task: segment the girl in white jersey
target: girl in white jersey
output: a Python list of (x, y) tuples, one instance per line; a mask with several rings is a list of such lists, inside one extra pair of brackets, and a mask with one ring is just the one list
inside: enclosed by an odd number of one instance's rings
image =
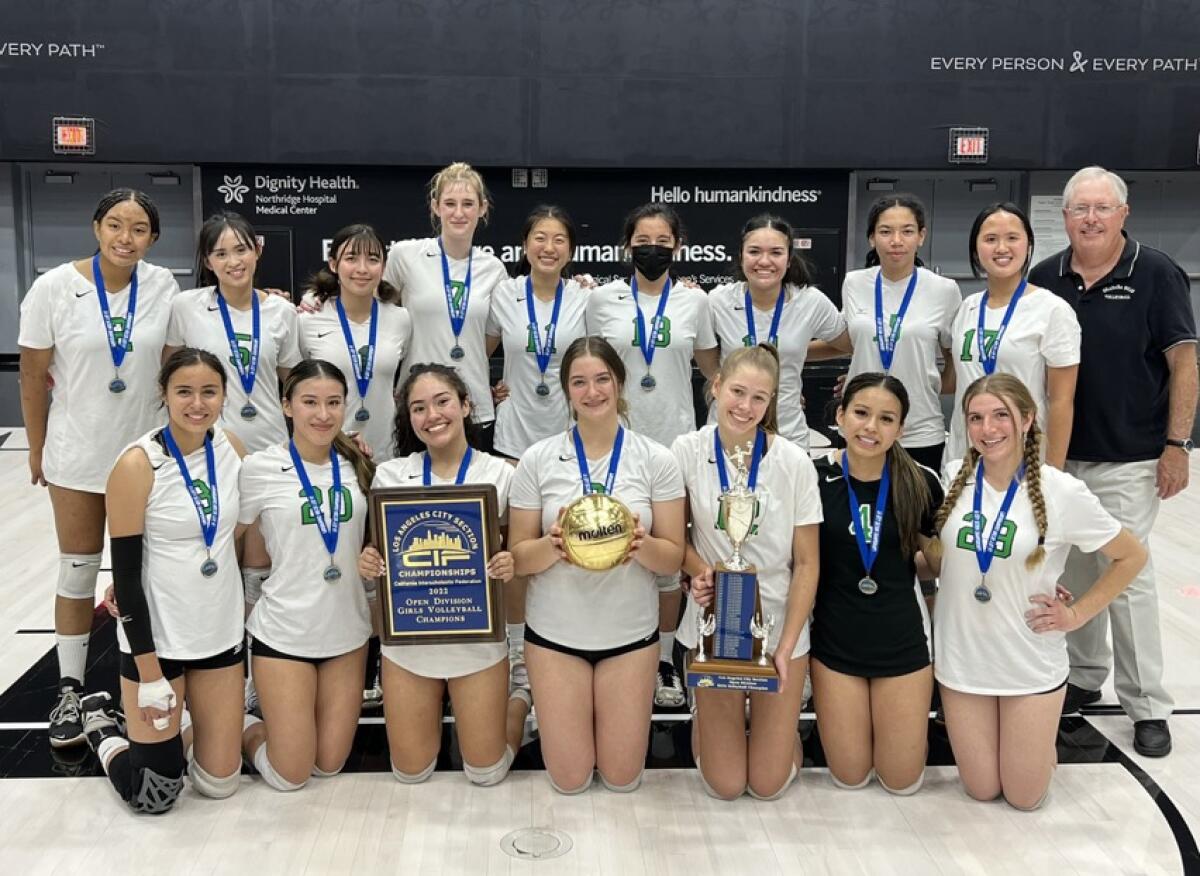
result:
[(22, 301), (19, 337), (21, 406), (29, 444), (31, 483), (48, 487), (59, 547), (55, 610), (56, 651), (59, 669), (59, 694), (49, 720), (49, 741), (54, 748), (79, 744), (85, 739), (79, 710), (105, 525), (104, 490), (107, 476), (120, 453), (131, 441), (162, 420), (155, 383), (168, 322), (171, 300), (179, 290), (170, 271), (141, 261), (161, 232), (158, 209), (144, 193), (118, 188), (100, 199), (91, 222), (98, 246), (94, 256), (58, 266), (37, 279)]
[[(520, 746), (525, 718), (531, 706), (528, 691), (518, 688), (510, 692), (507, 647), (504, 641), (492, 643), (385, 646), (382, 675), (385, 716), (393, 774), (400, 782), (417, 783), (426, 780), (435, 768), (442, 736), (442, 701), (449, 690), (464, 771), (471, 783), (487, 786), (503, 781)], [(489, 483), (496, 486), (501, 522), (505, 524), (512, 469), (505, 461), (471, 446), (477, 432), (467, 386), (457, 371), (440, 363), (416, 364), (399, 391), (395, 425), (399, 456), (378, 468), (373, 485), (377, 488)], [(512, 553), (501, 549), (488, 562), (488, 576), (506, 583), (512, 578), (514, 566)], [(365, 577), (377, 578), (386, 572), (383, 558), (374, 546), (364, 548), (359, 567)]]
[[(216, 425), (225, 399), (226, 374), (219, 360), (207, 351), (182, 347), (163, 364), (159, 382), (169, 425), (150, 431), (126, 450), (112, 471), (106, 492), (116, 601), (120, 619), (118, 630), (122, 703), (128, 719), (128, 739), (118, 734), (107, 691), (91, 694), (83, 699), (85, 733), (116, 790), (136, 812), (160, 813), (169, 810), (180, 793), (186, 764), (194, 789), (208, 797), (224, 798), (235, 792), (240, 781), (240, 739), (242, 719), (242, 602), (236, 543), (240, 536), (238, 479), (244, 450), (236, 437)], [(194, 733), (185, 718), (189, 713), (195, 720)]]
[(1013, 374), (1031, 390), (1045, 439), (1043, 450), (1048, 464), (1063, 469), (1073, 422), (1074, 395), (1081, 345), (1080, 327), (1073, 308), (1054, 293), (1026, 282), (1034, 245), (1033, 229), (1025, 213), (1013, 203), (997, 203), (983, 209), (976, 218), (969, 237), (969, 259), (975, 276), (986, 275), (987, 289), (969, 296), (960, 307), (952, 326), (956, 397), (944, 462), (962, 459), (967, 444), (960, 403), (966, 387), (980, 377), (995, 372)]
[(401, 370), (401, 362), (409, 351), (414, 329), (409, 312), (399, 305), (396, 290), (382, 278), (386, 247), (377, 232), (370, 225), (358, 224), (342, 227), (333, 237), (328, 265), (321, 268), (310, 280), (307, 288), (320, 309), (300, 314), (300, 347), (305, 358), (319, 358), (337, 365), (352, 385), (345, 405), (343, 431), (359, 434), (369, 447), (375, 464), (390, 460), (395, 452), (391, 426), (395, 410), (393, 394)]
[[(963, 409), (969, 446), (963, 461), (950, 465), (951, 484), (935, 521), (941, 537), (930, 542), (925, 555), (940, 566), (942, 584), (935, 612), (936, 647), (935, 666), (955, 761), (968, 795), (988, 801), (1002, 795), (1014, 808), (1035, 809), (1046, 796), (1056, 762), (1055, 744), (1069, 667), (1065, 634), (1084, 625), (1125, 588), (1147, 560), (1145, 548), (1107, 512), (1079, 480), (1040, 462), (1041, 432), (1030, 392), (1015, 376), (998, 373), (975, 381), (963, 394)], [(1111, 563), (1091, 589), (1072, 606), (1056, 597), (1055, 586), (1072, 545), (1085, 552), (1100, 550)]]
[(202, 226), (197, 241), (196, 274), (199, 287), (177, 295), (172, 302), (164, 359), (182, 345), (208, 350), (225, 363), (231, 378), (221, 425), (236, 434), (251, 454), (286, 439), (287, 432), (278, 392), (279, 381), (286, 381), (288, 370), (300, 360), (296, 310), (286, 299), (254, 290), (253, 279), (261, 249), (252, 225), (237, 213), (223, 212), (212, 215)]
[[(504, 347), (504, 373), (497, 390), (507, 397), (496, 405), (495, 452), (507, 456), (512, 464), (533, 444), (564, 429), (569, 424), (568, 404), (560, 385), (561, 351), (586, 333), (584, 319), (588, 292), (566, 274), (578, 239), (573, 221), (560, 207), (540, 204), (528, 216), (522, 235), (524, 250), (517, 277), (503, 282), (493, 292), (487, 330), (489, 356), (501, 342)], [(513, 683), (527, 687), (528, 680), (523, 657), (525, 584), (524, 578), (513, 578), (505, 602)]]
[[(804, 408), (802, 374), (811, 340), (835, 341), (845, 333), (845, 322), (831, 300), (812, 284), (810, 269), (794, 248), (793, 228), (783, 219), (770, 214), (762, 214), (749, 220), (742, 229), (740, 250), (733, 260), (734, 283), (718, 286), (709, 294), (709, 306), (714, 334), (719, 342), (722, 361), (736, 350), (766, 341), (779, 352), (781, 375), (778, 400), (779, 434), (805, 448), (809, 444)], [(716, 423), (716, 409), (710, 409), (709, 425)]]
[[(605, 338), (617, 351), (630, 377), (626, 398), (631, 428), (668, 448), (678, 436), (695, 430), (696, 418), (692, 380), (693, 358), (707, 380), (715, 374), (720, 358), (709, 312), (708, 295), (701, 289), (675, 282), (668, 271), (686, 236), (681, 219), (669, 205), (650, 203), (634, 209), (625, 219), (621, 241), (635, 269), (629, 281), (617, 280), (590, 292), (587, 310), (587, 333)], [(680, 607), (679, 575), (658, 576), (660, 596), (660, 662), (655, 694), (656, 705), (677, 708), (685, 703), (683, 687), (673, 663), (673, 648)]]
[(480, 221), (486, 224), (491, 200), (481, 175), (469, 165), (457, 161), (435, 174), (428, 187), (430, 214), (435, 237), (396, 242), (388, 253), (384, 278), (400, 292), (401, 301), (421, 329), (414, 334), (402, 368), (405, 376), (415, 363), (439, 362), (457, 369), (468, 386), (480, 428), (480, 447), (491, 451), (494, 419), (485, 333), (493, 290), (508, 277), (503, 265), (493, 254), (472, 244)]
[(818, 577), (818, 526), (823, 518), (815, 470), (805, 451), (776, 434), (780, 364), (777, 353), (768, 345), (740, 348), (726, 357), (712, 386), (718, 422), (676, 439), (671, 448), (685, 478), (692, 528), (683, 568), (691, 577), (691, 597), (679, 630), (679, 640), (689, 648), (697, 646), (699, 609), (714, 600), (714, 564), (729, 556), (730, 545), (719, 523), (718, 504), (723, 480), (732, 484), (736, 471), (731, 455), (737, 448), (750, 448), (748, 488), (755, 493), (759, 517), (744, 549), (746, 560), (756, 566), (762, 613), (775, 619), (777, 632), (765, 643), (779, 677), (779, 690), (771, 694), (697, 688), (692, 747), (705, 789), (711, 795), (729, 800), (747, 792), (759, 799), (778, 799), (796, 776), (802, 761), (801, 742), (796, 732), (808, 663), (810, 615)]
[[(678, 468), (666, 447), (623, 427), (625, 367), (613, 347), (600, 337), (583, 337), (564, 352), (560, 379), (577, 425), (570, 430), (535, 443), (520, 460), (512, 486), (510, 531), (517, 573), (531, 576), (526, 609), (526, 659), (537, 707), (542, 752), (551, 783), (560, 793), (579, 793), (589, 788), (596, 768), (609, 790), (632, 791), (639, 785), (645, 761), (658, 654), (658, 617), (655, 576), (675, 574), (682, 562), (684, 535), (684, 491)], [(562, 548), (561, 514), (566, 505), (586, 493), (604, 491), (626, 503), (638, 521), (625, 563), (603, 573), (570, 565)]]
[(294, 366), (282, 389), (283, 411), (292, 424), (292, 438), (246, 458), (241, 473), (241, 523), (259, 523), (273, 565), (247, 623), (255, 681), (264, 719), (246, 716), (242, 751), (272, 788), (283, 791), (297, 790), (312, 776), (330, 777), (341, 770), (353, 741), (361, 705), (358, 682), (364, 675), (366, 645), (371, 629), (365, 587), (356, 567), (367, 524), (367, 495), (375, 467), (341, 431), (348, 390), (344, 374), (329, 362), (308, 359)]
[[(867, 234), (871, 247), (865, 269), (848, 272), (842, 286), (842, 310), (848, 332), (830, 345), (816, 343), (808, 354), (810, 359), (825, 358), (842, 353), (852, 353), (847, 380), (860, 373), (882, 371), (902, 381), (908, 391), (912, 406), (901, 443), (917, 463), (936, 470), (940, 467), (946, 436), (939, 395), (953, 391), (953, 365), (949, 353), (951, 324), (963, 298), (957, 284), (920, 266), (917, 254), (927, 235), (925, 206), (914, 195), (887, 195), (873, 202), (868, 215)], [(940, 354), (944, 363), (940, 372), (936, 363)]]

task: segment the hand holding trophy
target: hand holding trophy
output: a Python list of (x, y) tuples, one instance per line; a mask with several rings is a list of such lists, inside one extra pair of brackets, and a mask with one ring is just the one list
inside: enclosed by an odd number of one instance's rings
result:
[[(779, 679), (769, 655), (768, 642), (777, 619), (763, 613), (755, 567), (742, 557), (742, 547), (754, 533), (760, 506), (754, 492), (759, 464), (766, 445), (766, 434), (759, 430), (751, 452), (739, 445), (729, 456), (735, 467), (734, 483), (730, 486), (719, 431), (714, 429), (715, 454), (722, 492), (718, 504), (717, 526), (724, 531), (732, 547), (732, 556), (714, 566), (715, 597), (711, 609), (701, 609), (697, 621), (698, 647), (688, 660), (687, 686), (748, 691), (774, 692), (778, 690)], [(751, 458), (749, 469), (745, 465), (747, 455)]]

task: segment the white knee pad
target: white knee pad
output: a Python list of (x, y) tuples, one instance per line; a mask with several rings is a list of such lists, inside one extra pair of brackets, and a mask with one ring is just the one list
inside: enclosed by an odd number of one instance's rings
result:
[(778, 790), (774, 793), (766, 796), (758, 794), (750, 787), (747, 788), (747, 793), (756, 800), (765, 801), (774, 801), (780, 799), (788, 789), (797, 776), (797, 768), (794, 762), (793, 763), (788, 778)]
[(61, 554), (60, 558), (56, 592), (58, 596), (71, 599), (94, 599), (97, 579), (101, 562), (101, 553), (93, 554)]
[(261, 596), (263, 582), (271, 573), (271, 568), (262, 568), (252, 567), (242, 569), (242, 578), (244, 589), (244, 601), (250, 605), (255, 605)]
[(498, 762), (488, 767), (475, 767), (463, 761), (463, 770), (468, 779), (475, 785), (487, 787), (496, 785), (506, 777), (515, 758), (515, 753), (511, 747), (506, 747), (505, 752)]
[(547, 779), (554, 790), (558, 793), (567, 796), (573, 796), (586, 792), (591, 786), (593, 777), (589, 776), (581, 785), (573, 789), (565, 789), (558, 785), (548, 771), (547, 774)]
[(644, 773), (643, 768), (632, 781), (624, 785), (615, 785), (609, 782), (602, 772), (600, 774), (601, 782), (607, 790), (617, 793), (629, 793), (636, 790), (640, 785), (642, 781)]
[(270, 762), (267, 750), (269, 745), (265, 742), (256, 750), (253, 760), (255, 768), (270, 787), (282, 792), (286, 792), (298, 790), (304, 786), (305, 782), (297, 783), (290, 782), (279, 774)]
[(215, 777), (205, 771), (195, 760), (190, 760), (189, 765), (189, 776), (195, 789), (204, 796), (216, 799), (223, 799), (229, 797), (236, 792), (240, 783), (240, 770), (226, 777)]
[(844, 790), (858, 790), (867, 786), (875, 774), (873, 769), (868, 771), (865, 777), (858, 784), (851, 784), (841, 781), (830, 771), (830, 778), (833, 784), (837, 787)]
[(406, 773), (400, 770), (394, 764), (391, 764), (392, 772), (393, 776), (399, 781), (406, 784), (418, 784), (426, 781), (435, 770), (437, 759), (435, 754), (434, 759), (430, 762), (426, 768), (415, 774)]
[[(699, 756), (695, 758), (697, 771), (702, 787), (708, 796), (718, 800), (727, 801), (727, 798), (716, 792), (706, 780), (700, 764)], [(742, 793), (746, 793), (744, 788)]]
[(918, 777), (916, 781), (902, 789), (893, 789), (880, 778), (879, 783), (888, 793), (899, 796), (910, 796), (916, 793), (923, 785), (924, 773), (922, 772)]
[(320, 778), (330, 778), (336, 776), (341, 772), (341, 768), (334, 771), (325, 771), (314, 765), (311, 774), (313, 777)]
[(659, 593), (669, 593), (681, 590), (681, 580), (679, 572), (673, 575), (662, 576), (658, 575), (655, 576), (655, 583)]
[(1041, 797), (1033, 804), (1027, 807), (1022, 806), (1018, 806), (1012, 803), (1005, 798), (1006, 802), (1011, 806), (1019, 811), (1030, 812), (1035, 811), (1041, 807), (1045, 801), (1049, 793), (1050, 789), (1048, 785)]

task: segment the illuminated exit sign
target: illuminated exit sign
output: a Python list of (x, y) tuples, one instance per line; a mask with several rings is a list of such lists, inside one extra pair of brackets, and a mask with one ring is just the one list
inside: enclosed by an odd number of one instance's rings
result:
[(95, 123), (93, 119), (84, 117), (54, 117), (52, 125), (52, 140), (54, 154), (95, 155)]
[(948, 159), (950, 163), (961, 164), (969, 163), (984, 164), (988, 161), (989, 132), (988, 128), (950, 128)]

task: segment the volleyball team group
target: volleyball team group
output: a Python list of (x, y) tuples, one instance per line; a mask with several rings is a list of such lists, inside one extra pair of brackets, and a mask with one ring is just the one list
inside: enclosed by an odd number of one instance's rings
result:
[[(870, 208), (868, 267), (846, 275), (840, 312), (813, 283), (787, 221), (764, 214), (745, 223), (732, 267), (735, 282), (706, 291), (670, 272), (686, 233), (672, 207), (649, 203), (630, 212), (621, 231), (630, 276), (601, 286), (569, 274), (577, 230), (563, 209), (543, 205), (528, 216), (517, 277), (473, 242), (492, 205), (481, 175), (457, 163), (433, 176), (428, 200), (435, 236), (387, 245), (368, 224), (343, 227), (297, 304), (253, 287), (261, 245), (247, 220), (229, 212), (210, 217), (198, 233), (197, 288), (180, 292), (171, 273), (144, 260), (160, 233), (158, 210), (144, 193), (121, 188), (102, 198), (93, 217), (97, 253), (39, 276), (21, 304), (21, 389), (33, 483), (48, 486), (61, 553), (54, 615), (61, 688), (48, 728), (51, 746), (91, 745), (119, 796), (137, 812), (167, 812), (185, 787), (219, 799), (238, 790), (244, 757), (270, 787), (287, 792), (339, 773), (349, 755), (363, 704), (363, 680), (378, 670), (393, 776), (419, 784), (436, 768), (447, 692), (466, 779), (483, 787), (503, 781), (523, 740), (532, 706), (549, 783), (560, 793), (635, 791), (643, 777), (653, 706), (689, 706), (697, 778), (713, 797), (779, 799), (803, 764), (798, 722), (807, 680), (833, 784), (910, 795), (922, 786), (934, 679), (963, 787), (971, 797), (1034, 810), (1049, 793), (1069, 668), (1066, 635), (1101, 614), (1146, 564), (1146, 549), (1078, 479), (1065, 473), (1082, 336), (1074, 308), (1061, 297), (1028, 281), (1034, 236), (1025, 213), (1008, 202), (983, 209), (969, 234), (970, 262), (987, 287), (964, 300), (956, 283), (919, 266), (926, 210), (913, 196), (885, 196)], [(506, 587), (508, 643), (382, 646), (372, 641), (377, 581), (386, 569), (368, 520), (372, 487), (491, 483), (498, 493), (504, 543), (487, 572)], [(762, 611), (777, 619), (765, 645), (780, 679), (778, 693), (682, 688), (672, 651), (697, 646), (697, 615), (714, 601), (714, 566), (730, 554), (717, 503), (742, 460), (760, 512), (742, 553), (757, 569)], [(633, 510), (637, 526), (624, 563), (602, 573), (571, 565), (562, 547), (561, 509), (586, 492), (608, 492)], [(84, 674), (106, 526), (114, 579), (106, 601), (118, 622), (121, 709)], [(801, 375), (806, 361), (851, 356), (833, 415), (843, 448), (810, 454)], [(1098, 577), (1075, 599), (1057, 583), (1072, 550), (1103, 556)], [(708, 424), (696, 429), (692, 363), (705, 375)], [(1071, 181), (1063, 201), (1109, 184), (1092, 168)], [(489, 386), (489, 356), (503, 346), (503, 380)], [(938, 395), (955, 395), (948, 438)]]

